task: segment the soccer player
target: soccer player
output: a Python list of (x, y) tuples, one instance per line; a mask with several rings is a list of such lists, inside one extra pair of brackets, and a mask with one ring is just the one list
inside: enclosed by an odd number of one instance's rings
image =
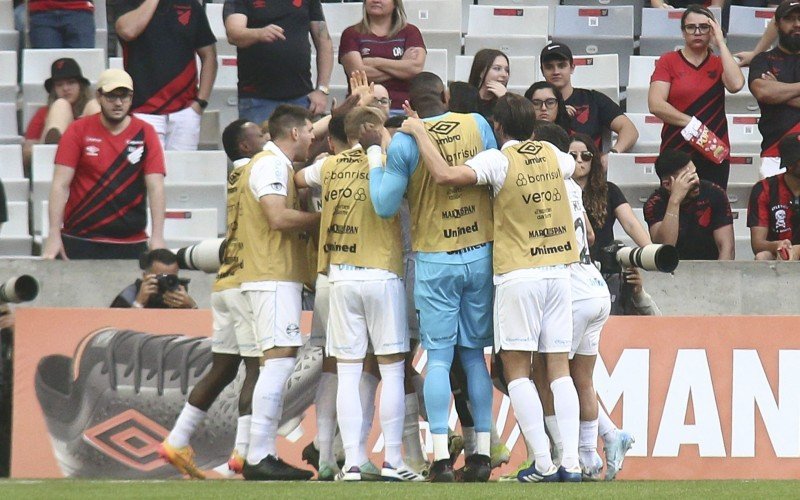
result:
[(335, 479), (347, 481), (361, 481), (361, 467), (367, 460), (361, 438), (364, 417), (359, 387), (368, 344), (372, 344), (378, 362), (382, 381), (380, 418), (385, 444), (385, 459), (381, 473), (381, 477), (403, 481), (423, 481), (423, 477), (405, 466), (402, 459), (401, 446), (405, 413), (404, 400), (404, 360), (409, 344), (404, 287), (400, 277), (403, 273), (402, 248), (399, 216), (384, 220), (376, 214), (368, 195), (370, 162), (364, 149), (358, 142), (363, 127), (370, 127), (370, 146), (378, 146), (369, 153), (382, 156), (381, 142), (384, 117), (378, 110), (362, 107), (352, 111), (345, 117), (345, 131), (351, 148), (297, 173), (298, 186), (322, 186), (322, 216), (318, 271), (327, 274), (330, 284), (330, 305), (327, 338), (327, 353), (336, 357), (338, 374), (337, 407), (338, 421), (345, 451), (345, 466)]
[(241, 474), (249, 440), (252, 395), (259, 371), (259, 360), (261, 353), (252, 324), (253, 318), (251, 307), (240, 291), (240, 272), (244, 267), (238, 238), (239, 186), (245, 166), (251, 163), (253, 156), (261, 151), (266, 141), (258, 125), (244, 120), (237, 120), (228, 125), (222, 135), (225, 150), (234, 167), (228, 178), (227, 225), (225, 253), (213, 289), (211, 300), (213, 324), (212, 367), (202, 380), (196, 384), (167, 439), (160, 445), (159, 454), (180, 471), (198, 479), (204, 479), (204, 474), (194, 465), (193, 452), (189, 444), (191, 437), (196, 429), (204, 419), (208, 410), (224, 388), (236, 378), (241, 361), (245, 363), (245, 378), (241, 390), (235, 447), (228, 462), (229, 470)]
[[(435, 482), (453, 482), (454, 478), (448, 447), (448, 421), (451, 391), (449, 375), (456, 347), (468, 380), (468, 390), (473, 409), (477, 439), (477, 453), (467, 458), (463, 477), (465, 481), (487, 481), (490, 474), (490, 432), (492, 416), (492, 383), (484, 360), (483, 349), (492, 344), (491, 307), (492, 300), (491, 263), (492, 220), (489, 191), (483, 187), (454, 188), (436, 185), (425, 167), (413, 137), (397, 132), (390, 143), (385, 169), (377, 156), (370, 163), (370, 195), (378, 215), (389, 218), (396, 214), (405, 195), (408, 199), (411, 217), (412, 249), (417, 252), (414, 300), (420, 319), (420, 337), (428, 355), (427, 375), (424, 384), (424, 397), (433, 440), (434, 459), (429, 478)], [(438, 153), (451, 164), (461, 163), (484, 149), (497, 147), (490, 125), (480, 115), (448, 112), (446, 91), (440, 79), (432, 73), (422, 72), (412, 80), (409, 94), (411, 106), (425, 122), (426, 131), (435, 139)]]
[[(480, 153), (462, 165), (450, 166), (442, 159), (421, 121), (408, 119), (400, 130), (412, 133), (418, 144), (423, 162), (438, 185), (453, 186), (491, 185), (494, 195), (494, 281), (496, 286), (494, 309), (494, 344), (502, 360), (510, 398), (523, 435), (531, 442), (535, 455), (535, 464), (519, 473), (518, 479), (524, 482), (581, 481), (578, 457), (579, 410), (577, 394), (569, 373), (568, 357), (572, 336), (571, 295), (568, 264), (579, 260), (579, 252), (564, 181), (574, 171), (574, 160), (549, 143), (530, 140), (535, 122), (533, 105), (523, 97), (510, 93), (498, 99), (494, 112), (495, 134), (503, 143), (502, 151), (491, 150)], [(554, 397), (555, 408), (564, 437), (564, 456), (561, 469), (553, 464), (544, 428), (541, 402), (530, 379), (531, 354), (536, 351), (544, 353), (548, 377)]]
[(256, 330), (264, 361), (254, 390), (249, 448), (242, 475), (249, 480), (281, 480), (308, 479), (313, 475), (308, 471), (292, 467), (277, 457), (275, 439), (283, 405), (283, 394), (286, 381), (294, 369), (297, 348), (303, 344), (299, 329), (301, 310), (301, 292), (308, 273), (306, 257), (307, 243), (302, 232), (318, 227), (320, 215), (301, 211), (294, 181), (292, 161), (305, 161), (313, 138), (312, 126), (307, 109), (292, 105), (280, 105), (271, 116), (269, 126), (271, 140), (243, 171), (240, 184), (239, 238), (242, 243), (241, 254), (248, 266), (241, 270), (241, 289), (251, 304)]

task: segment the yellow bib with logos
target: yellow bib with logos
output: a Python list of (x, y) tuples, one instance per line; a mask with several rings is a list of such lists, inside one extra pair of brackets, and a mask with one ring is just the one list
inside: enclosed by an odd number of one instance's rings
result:
[(571, 263), (579, 260), (579, 251), (564, 179), (556, 156), (551, 148), (535, 141), (525, 141), (502, 150), (509, 163), (506, 179), (494, 200), (495, 214), (495, 239), (493, 251), (494, 274), (504, 274), (516, 270)]
[(365, 151), (359, 148), (349, 150), (325, 160), (321, 169), (322, 185), (322, 208), (318, 265), (318, 272), (327, 274), (330, 264), (342, 264), (387, 270), (403, 277), (402, 241), (399, 214), (387, 220), (379, 217), (374, 210), (369, 193), (369, 162)]
[[(421, 159), (409, 181), (407, 196), (411, 213), (412, 246), (415, 251), (430, 252), (441, 252), (454, 251), (493, 240), (492, 207), (489, 190), (484, 186), (452, 187), (436, 185)], [(481, 135), (475, 119), (467, 114), (449, 113), (439, 120), (425, 122), (428, 133), (449, 165), (461, 165), (484, 149)]]
[[(252, 167), (262, 158), (275, 155), (269, 151), (263, 151), (254, 157), (252, 161), (244, 167), (239, 184), (240, 196), (238, 222), (239, 239), (244, 243), (240, 252), (245, 264), (240, 271), (242, 283), (262, 281), (284, 281), (306, 283), (310, 281), (306, 252), (308, 241), (307, 235), (299, 231), (280, 231), (271, 229), (259, 201), (253, 194), (249, 184)], [(287, 189), (286, 206), (296, 210), (300, 209), (291, 166), (286, 165), (288, 181)]]
[(212, 291), (216, 292), (239, 287), (241, 280), (237, 273), (243, 268), (244, 264), (242, 257), (242, 243), (238, 236), (238, 226), (239, 204), (241, 192), (240, 187), (243, 172), (247, 165), (243, 165), (233, 170), (228, 176), (227, 189), (227, 224), (222, 261), (215, 282), (212, 287)]

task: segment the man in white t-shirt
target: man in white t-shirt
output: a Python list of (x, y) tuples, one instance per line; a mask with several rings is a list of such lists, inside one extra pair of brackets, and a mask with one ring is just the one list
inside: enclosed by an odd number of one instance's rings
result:
[[(412, 119), (406, 121), (400, 130), (414, 136), (425, 164), (437, 184), (455, 186), (490, 185), (494, 193), (494, 238), (493, 259), (495, 290), (494, 314), (495, 348), (503, 362), (510, 398), (523, 434), (535, 451), (535, 464), (519, 472), (518, 479), (523, 482), (581, 481), (581, 473), (578, 458), (579, 407), (577, 394), (569, 372), (568, 357), (572, 342), (572, 326), (570, 277), (567, 265), (579, 260), (579, 251), (569, 207), (564, 179), (572, 175), (575, 163), (572, 157), (560, 151), (550, 143), (531, 141), (535, 114), (532, 104), (521, 96), (509, 93), (498, 99), (494, 109), (494, 131), (503, 150), (486, 150), (467, 161), (466, 165), (448, 166), (427, 134), (421, 121)], [(560, 469), (553, 464), (544, 427), (541, 402), (529, 377), (532, 352), (543, 352), (557, 415), (564, 439), (564, 457)]]

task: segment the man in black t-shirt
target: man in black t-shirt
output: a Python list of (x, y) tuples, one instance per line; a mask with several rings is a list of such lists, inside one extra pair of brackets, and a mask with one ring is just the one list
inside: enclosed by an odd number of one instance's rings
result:
[[(149, 123), (154, 127), (165, 150), (196, 150), (199, 144), (200, 120), (210, 95), (217, 72), (216, 43), (203, 7), (195, 0), (121, 0), (117, 8), (122, 13), (116, 23), (116, 32), (122, 43), (124, 68), (132, 77), (136, 91), (131, 108), (137, 117)], [(201, 65), (199, 76), (195, 56), (199, 57)]]
[(541, 70), (545, 80), (559, 89), (571, 115), (571, 133), (583, 133), (592, 137), (598, 149), (602, 149), (602, 135), (605, 130), (611, 130), (619, 136), (610, 149), (602, 155), (603, 167), (607, 167), (607, 152), (622, 153), (628, 151), (638, 140), (639, 134), (635, 126), (616, 103), (607, 96), (594, 90), (574, 88), (571, 83), (571, 77), (575, 67), (571, 50), (564, 43), (550, 43), (540, 52)]
[[(298, 105), (309, 108), (312, 114), (323, 113), (327, 107), (328, 87), (333, 66), (333, 51), (332, 42), (326, 26), (320, 0), (225, 0), (223, 17), (229, 41), (237, 47), (238, 67), (238, 96), (239, 118), (260, 124), (267, 119), (278, 105), (285, 103)], [(316, 59), (317, 77), (316, 88), (311, 85), (310, 70), (311, 51), (308, 39), (310, 33), (317, 55)]]
[(734, 244), (733, 219), (729, 202), (724, 190), (709, 181), (700, 181), (689, 153), (673, 150), (665, 150), (659, 156), (655, 164), (656, 172), (661, 180), (661, 187), (652, 194), (644, 206), (644, 216), (649, 228), (653, 243), (670, 244), (677, 248), (681, 260), (734, 260)]
[(784, 1), (775, 12), (775, 22), (778, 32), (778, 46), (754, 57), (750, 65), (748, 82), (751, 92), (759, 104), (761, 115), (758, 125), (762, 138), (762, 164), (760, 169), (762, 177), (768, 177), (786, 171), (781, 166), (778, 143), (785, 135), (800, 133), (800, 65), (800, 34), (795, 26), (800, 22), (800, 1)]

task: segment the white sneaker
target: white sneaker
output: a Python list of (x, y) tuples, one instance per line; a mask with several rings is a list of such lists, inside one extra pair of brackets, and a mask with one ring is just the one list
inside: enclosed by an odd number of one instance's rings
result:
[(604, 448), (606, 459), (606, 470), (605, 479), (608, 481), (613, 481), (620, 470), (622, 470), (625, 455), (631, 448), (635, 441), (634, 437), (623, 430), (619, 429), (615, 432), (608, 433), (604, 438)]
[(354, 466), (346, 471), (341, 469), (336, 476), (334, 481), (361, 481), (361, 472), (359, 467)]
[(381, 472), (381, 476), (384, 480), (410, 482), (420, 482), (425, 481), (425, 477), (415, 472), (405, 465), (398, 468), (393, 468), (390, 463), (384, 462)]

